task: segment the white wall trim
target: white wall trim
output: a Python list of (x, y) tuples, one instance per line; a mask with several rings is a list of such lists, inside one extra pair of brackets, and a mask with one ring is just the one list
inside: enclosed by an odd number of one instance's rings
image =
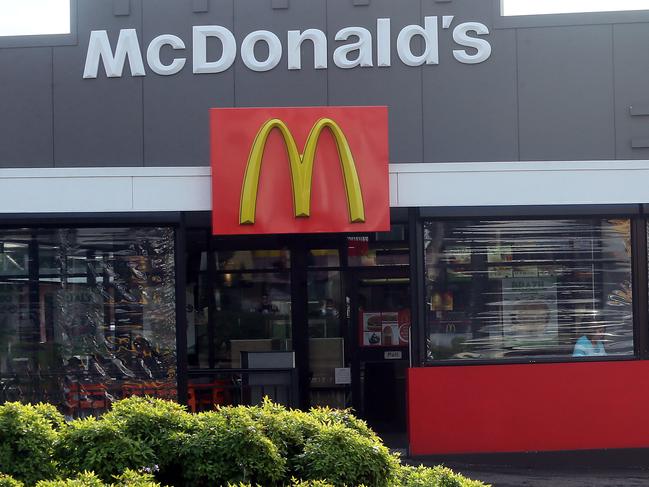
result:
[(396, 188), (390, 190), (399, 197), (391, 205), (405, 207), (411, 206), (432, 207), (553, 205), (620, 204), (649, 203), (649, 161), (617, 161), (554, 161), (403, 164), (391, 165), (390, 170), (396, 177)]
[[(612, 204), (649, 203), (649, 160), (637, 161), (561, 161), (509, 162), (423, 163), (390, 164), (390, 205), (396, 207), (420, 206), (424, 207)], [(0, 169), (0, 213), (107, 212), (206, 211), (211, 209), (210, 167), (179, 167), (56, 168), (20, 168)]]

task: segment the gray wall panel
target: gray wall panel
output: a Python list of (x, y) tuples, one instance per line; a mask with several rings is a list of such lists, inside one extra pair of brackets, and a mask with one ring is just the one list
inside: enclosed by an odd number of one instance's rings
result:
[(640, 112), (649, 112), (642, 109), (642, 105), (649, 108), (649, 48), (649, 24), (627, 24), (614, 26), (615, 91), (615, 99), (616, 141), (617, 157), (621, 159), (649, 159), (649, 148), (642, 148), (632, 149), (632, 139), (649, 137), (649, 115), (631, 116), (630, 106), (640, 107)]
[(329, 85), (329, 105), (385, 105), (389, 106), (390, 162), (421, 162), (423, 158), (423, 148), (421, 128), (422, 117), (421, 74), (420, 68), (404, 66), (396, 55), (396, 35), (403, 26), (422, 22), (420, 0), (371, 0), (367, 6), (354, 6), (352, 0), (329, 0), (327, 8), (330, 52), (343, 43), (334, 41), (335, 33), (343, 27), (354, 26), (365, 27), (375, 34), (377, 18), (391, 17), (392, 39), (392, 66), (388, 68), (384, 67), (341, 69), (331, 63), (328, 71)]
[[(492, 5), (484, 0), (444, 3), (424, 2), (424, 14), (438, 16), (453, 15), (454, 19), (449, 29), (439, 29), (440, 45), (440, 65), (423, 67), (423, 110), (424, 160), (428, 162), (508, 161), (518, 159), (516, 61), (515, 31), (510, 29), (500, 30), (491, 28)], [(492, 45), (492, 56), (483, 64), (469, 65), (459, 63), (453, 56), (453, 49), (466, 49), (453, 42), (453, 29), (462, 22), (481, 21), (490, 28), (490, 34), (481, 37)]]
[(560, 160), (611, 159), (615, 157), (613, 94), (612, 27), (608, 25), (522, 29), (518, 31), (520, 150), (522, 160)]
[(131, 77), (127, 61), (125, 68), (126, 77), (107, 79), (101, 64), (97, 79), (82, 79), (90, 31), (96, 29), (107, 30), (114, 48), (120, 28), (136, 28), (142, 44), (142, 21), (140, 0), (131, 0), (130, 16), (114, 16), (112, 0), (95, 1), (83, 0), (79, 3), (79, 45), (54, 48), (54, 116), (55, 166), (121, 166), (142, 165), (142, 78)]
[[(174, 34), (185, 42), (186, 50), (162, 49), (162, 62), (169, 63), (172, 57), (186, 57), (185, 67), (177, 75), (159, 76), (147, 69), (147, 76), (144, 81), (144, 164), (153, 166), (209, 165), (209, 125), (208, 110), (212, 107), (231, 107), (234, 102), (234, 72), (232, 68), (222, 73), (194, 75), (192, 71), (192, 25), (220, 25), (232, 30), (233, 0), (210, 0), (207, 12), (193, 13), (193, 2), (173, 0), (157, 0), (156, 3), (144, 1), (143, 42), (147, 46), (152, 39), (162, 33)], [(216, 52), (216, 40), (209, 46), (214, 48), (215, 54), (208, 49), (209, 59), (216, 59), (220, 51)]]
[[(38, 48), (0, 48), (0, 167), (43, 166), (205, 165), (209, 163), (208, 108), (220, 106), (389, 105), (391, 162), (408, 162), (611, 159), (649, 159), (648, 147), (632, 148), (632, 144), (649, 146), (649, 48), (649, 23), (628, 23), (509, 29), (495, 27), (493, 0), (308, 0), (180, 0), (79, 0), (78, 45)], [(187, 63), (179, 74), (163, 77), (152, 72), (146, 65), (146, 78), (133, 78), (127, 65), (122, 79), (107, 79), (101, 66), (98, 79), (83, 80), (82, 75), (91, 29), (107, 29), (114, 48), (120, 28), (137, 28), (144, 57), (151, 38), (164, 33), (176, 34), (185, 41)], [(264, 29), (278, 34), (285, 51), (279, 66), (267, 73), (253, 72), (243, 65), (239, 52), (233, 67), (221, 74), (192, 75), (192, 25), (219, 24), (233, 30), (240, 50), (242, 39), (253, 30)], [(341, 42), (334, 41), (335, 32), (346, 26), (366, 26), (374, 36), (373, 53), (376, 64), (376, 18), (387, 17), (392, 21), (392, 67), (340, 69), (333, 64), (332, 53)], [(454, 15), (450, 29), (440, 29), (440, 65), (405, 67), (396, 54), (396, 35), (405, 24), (422, 24), (424, 15)], [(489, 25), (492, 57), (481, 65), (464, 65), (453, 59), (452, 27), (471, 20)], [(329, 45), (328, 70), (314, 70), (311, 42), (304, 43), (302, 71), (287, 70), (287, 30), (312, 28), (327, 31)], [(647, 115), (630, 116), (630, 106), (646, 106)], [(219, 52), (216, 42), (210, 44), (210, 57), (218, 57)], [(128, 15), (121, 9), (115, 16), (114, 6), (129, 6)], [(163, 59), (171, 60), (172, 50), (163, 48)]]
[[(315, 70), (313, 66), (313, 50), (311, 42), (305, 42), (302, 46), (302, 70), (287, 70), (287, 31), (314, 28), (326, 31), (326, 0), (291, 0), (288, 8), (273, 9), (271, 0), (235, 0), (235, 22), (234, 31), (240, 50), (243, 39), (251, 32), (257, 30), (269, 30), (278, 36), (283, 45), (282, 59), (278, 67), (266, 72), (253, 72), (244, 65), (239, 55), (235, 63), (235, 104), (240, 107), (259, 106), (315, 106), (327, 104), (327, 70)], [(259, 59), (265, 59), (265, 54), (259, 55)]]
[(44, 167), (53, 165), (52, 139), (52, 92), (51, 88), (52, 70), (52, 48), (33, 48), (31, 49), (0, 49), (0, 167)]

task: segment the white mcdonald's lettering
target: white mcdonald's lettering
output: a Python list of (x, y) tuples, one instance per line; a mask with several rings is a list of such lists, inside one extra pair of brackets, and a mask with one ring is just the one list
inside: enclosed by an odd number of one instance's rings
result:
[[(475, 64), (485, 62), (491, 55), (491, 44), (484, 37), (490, 33), (486, 25), (479, 22), (468, 22), (453, 24), (454, 16), (425, 16), (422, 25), (407, 25), (401, 28), (395, 37), (392, 33), (391, 18), (376, 19), (375, 34), (367, 27), (353, 26), (343, 28), (334, 35), (336, 45), (332, 53), (333, 64), (343, 69), (379, 67), (386, 68), (392, 66), (391, 43), (395, 38), (399, 60), (407, 66), (439, 65), (439, 49), (441, 33), (448, 29), (455, 44), (463, 48), (453, 50), (453, 58), (462, 64)], [(86, 57), (83, 78), (97, 78), (101, 60), (107, 77), (121, 77), (125, 63), (128, 57), (131, 76), (146, 76), (145, 66), (136, 29), (121, 29), (113, 50), (107, 30), (95, 30), (91, 32)], [(225, 27), (217, 25), (202, 25), (192, 27), (192, 70), (194, 74), (220, 73), (229, 69), (236, 60), (238, 47), (234, 34)], [(241, 62), (251, 70), (259, 72), (275, 69), (280, 63), (284, 47), (279, 36), (267, 30), (257, 30), (246, 35), (242, 41), (240, 51)], [(285, 36), (287, 44), (287, 69), (292, 70), (302, 70), (302, 51), (307, 43), (313, 45), (313, 69), (328, 69), (328, 47), (327, 36), (322, 30), (310, 28), (305, 30), (289, 30)], [(162, 76), (174, 75), (184, 69), (187, 58), (179, 55), (164, 65), (160, 59), (160, 51), (165, 45), (176, 51), (186, 51), (185, 41), (175, 35), (161, 34), (150, 40), (146, 53), (146, 59), (151, 71)], [(209, 38), (221, 43), (221, 54), (218, 59), (208, 60), (207, 45)], [(415, 55), (411, 48), (411, 41), (418, 37), (423, 43), (423, 52)], [(267, 51), (266, 59), (258, 59), (254, 48), (260, 43), (264, 43)], [(374, 36), (376, 36), (376, 54), (374, 50)]]

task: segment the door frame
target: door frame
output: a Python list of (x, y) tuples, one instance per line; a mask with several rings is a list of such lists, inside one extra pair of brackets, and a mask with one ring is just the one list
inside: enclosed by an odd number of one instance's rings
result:
[[(351, 366), (352, 384), (352, 407), (360, 417), (364, 416), (362, 400), (361, 367), (361, 361), (380, 361), (381, 354), (387, 350), (399, 349), (403, 351), (404, 347), (395, 347), (368, 349), (361, 348), (359, 328), (360, 324), (358, 297), (359, 282), (364, 278), (387, 279), (401, 278), (409, 280), (408, 284), (412, 292), (412, 284), (410, 280), (410, 271), (408, 266), (378, 266), (374, 267), (348, 267), (345, 271), (345, 300), (348, 304), (348, 331), (352, 354)], [(406, 347), (406, 356), (402, 359), (408, 361), (411, 347)]]

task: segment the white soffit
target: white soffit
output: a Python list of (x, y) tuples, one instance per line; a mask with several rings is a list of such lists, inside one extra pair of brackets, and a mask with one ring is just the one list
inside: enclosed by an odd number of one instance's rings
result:
[[(550, 162), (492, 162), (391, 164), (390, 169), (390, 205), (394, 207), (432, 207), (621, 204), (649, 203), (649, 161), (554, 161)], [(211, 210), (210, 167), (119, 167), (115, 168), (66, 168), (0, 169), (0, 213), (109, 212), (205, 211)]]

